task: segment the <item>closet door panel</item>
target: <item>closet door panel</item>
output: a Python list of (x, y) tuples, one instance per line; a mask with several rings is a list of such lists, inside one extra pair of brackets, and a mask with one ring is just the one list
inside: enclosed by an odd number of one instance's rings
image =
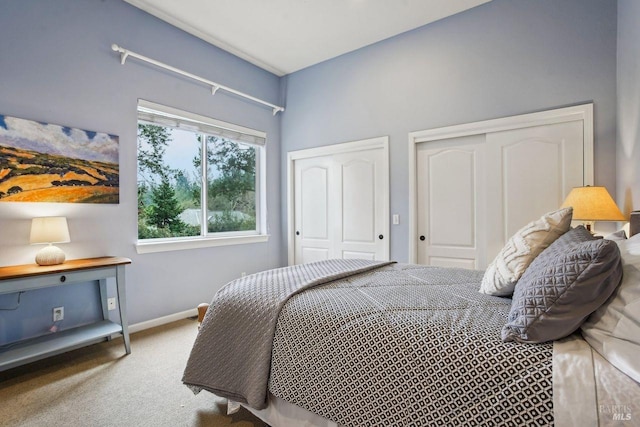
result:
[(484, 245), (484, 233), (477, 225), (484, 221), (484, 208), (480, 205), (485, 190), (484, 179), (481, 173), (484, 157), (484, 136), (473, 136), (420, 144), (417, 148), (417, 164), (418, 248), (418, 263), (448, 267), (477, 268), (484, 260), (482, 249)]
[(493, 235), (496, 239), (492, 244), (490, 253), (494, 256), (514, 233), (528, 223), (546, 213), (557, 209), (572, 188), (583, 185), (583, 127), (581, 122), (576, 121), (557, 124), (531, 127), (487, 134), (487, 170), (490, 175), (488, 182), (497, 189), (490, 193), (488, 203), (501, 207), (497, 214), (500, 220)]
[(329, 239), (328, 218), (329, 207), (328, 200), (328, 168), (319, 166), (312, 166), (307, 169), (301, 171), (301, 180), (302, 187), (305, 191), (301, 193), (300, 201), (301, 205), (301, 219), (303, 238), (310, 239)]
[(388, 179), (385, 170), (383, 149), (372, 149), (336, 155), (334, 157), (336, 175), (335, 180), (338, 186), (336, 193), (339, 197), (339, 203), (335, 213), (340, 216), (336, 220), (336, 250), (341, 258), (358, 258), (378, 260), (388, 260)]
[(342, 243), (374, 243), (375, 223), (375, 161), (360, 158), (347, 161), (341, 164), (341, 173), (342, 223)]
[(332, 218), (330, 214), (333, 196), (331, 193), (332, 177), (331, 159), (327, 157), (310, 158), (295, 161), (295, 203), (296, 263), (305, 263), (332, 258)]

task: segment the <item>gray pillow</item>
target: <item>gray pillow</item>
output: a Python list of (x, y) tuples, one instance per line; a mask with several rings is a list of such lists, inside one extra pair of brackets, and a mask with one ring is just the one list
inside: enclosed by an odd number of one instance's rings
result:
[(605, 238), (605, 239), (617, 241), (625, 240), (628, 238), (624, 229), (622, 229), (603, 237)]
[(594, 238), (584, 227), (580, 226), (565, 233), (540, 254), (529, 266), (516, 285), (507, 324), (502, 329), (502, 341), (516, 341), (530, 343), (538, 343), (559, 339), (573, 333), (587, 317), (607, 300), (621, 280), (622, 268), (620, 252), (615, 242), (610, 240)]

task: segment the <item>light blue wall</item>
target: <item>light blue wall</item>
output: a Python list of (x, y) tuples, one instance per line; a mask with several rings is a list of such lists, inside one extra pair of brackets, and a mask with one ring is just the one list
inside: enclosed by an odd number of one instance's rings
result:
[(636, 0), (618, 0), (618, 35), (617, 92), (618, 143), (617, 172), (618, 180), (617, 195), (617, 200), (625, 213), (640, 209), (640, 60), (640, 3)]
[[(129, 321), (135, 323), (191, 309), (201, 302), (209, 302), (217, 289), (243, 272), (250, 273), (281, 265), (280, 178), (280, 117), (274, 117), (269, 109), (224, 93), (212, 97), (207, 87), (134, 60), (120, 66), (119, 56), (109, 48), (113, 43), (276, 104), (280, 103), (280, 79), (273, 75), (181, 31), (119, 0), (22, 0), (3, 2), (0, 14), (0, 114), (120, 135), (120, 205), (0, 203), (0, 265), (32, 263), (38, 247), (28, 246), (30, 217), (62, 214), (68, 217), (72, 243), (61, 245), (69, 259), (110, 255), (127, 256), (134, 262), (126, 269)], [(270, 237), (269, 243), (139, 255), (134, 250), (137, 230), (136, 175), (136, 108), (138, 97), (266, 132), (268, 136), (267, 206)], [(0, 342), (9, 335), (23, 336), (41, 333), (51, 325), (51, 307), (64, 304), (67, 321), (63, 326), (87, 321), (97, 314), (97, 294), (93, 285), (84, 290), (70, 289), (58, 292), (54, 298), (50, 292), (23, 296), (21, 307), (15, 311), (0, 311)], [(16, 297), (0, 298), (0, 307), (12, 306)], [(83, 303), (74, 309), (74, 298)], [(73, 310), (90, 311), (81, 314)]]
[[(286, 78), (286, 111), (282, 120), (282, 160), (289, 151), (385, 135), (390, 135), (391, 188), (391, 212), (400, 214), (401, 224), (391, 226), (391, 258), (400, 261), (408, 260), (408, 132), (591, 102), (595, 103), (595, 182), (615, 193), (616, 177), (615, 172), (616, 9), (616, 1), (588, 0), (495, 0), (474, 9), (292, 74)], [(283, 192), (286, 187), (286, 169), (281, 174)]]
[[(596, 183), (616, 190), (616, 35), (622, 48), (618, 64), (619, 91), (636, 93), (627, 100), (620, 94), (618, 110), (634, 108), (635, 113), (620, 119), (618, 162), (625, 166), (617, 176), (619, 199), (629, 186), (639, 188), (635, 170), (640, 156), (635, 149), (628, 156), (621, 146), (638, 146), (638, 31), (635, 24), (640, 17), (636, 0), (621, 0), (618, 14), (615, 1), (589, 0), (498, 0), (280, 79), (154, 18), (119, 0), (25, 0), (4, 2), (0, 16), (0, 113), (120, 135), (121, 204), (112, 206), (61, 204), (0, 203), (0, 265), (31, 263), (37, 248), (28, 245), (30, 217), (44, 215), (67, 215), (73, 242), (62, 246), (70, 259), (111, 254), (133, 258), (127, 272), (130, 323), (135, 323), (186, 310), (210, 298), (220, 286), (239, 275), (277, 266), (285, 262), (285, 207), (286, 168), (280, 168), (287, 151), (384, 135), (391, 136), (391, 210), (401, 215), (401, 225), (392, 226), (391, 258), (402, 261), (408, 258), (408, 150), (407, 133), (418, 130), (529, 112), (593, 101), (595, 105)], [(269, 137), (268, 160), (268, 216), (270, 243), (154, 254), (136, 255), (133, 245), (136, 239), (136, 102), (139, 97), (267, 132)], [(51, 307), (64, 304), (69, 322), (83, 323), (97, 316), (97, 295), (94, 285), (57, 292), (44, 291), (23, 297), (19, 311), (0, 311), (0, 343), (8, 336), (23, 336), (44, 331), (50, 325)], [(135, 61), (120, 66), (117, 55), (109, 48), (114, 43), (266, 100), (287, 107), (285, 114), (274, 118), (268, 110), (222, 93), (212, 97), (203, 86)], [(0, 298), (0, 307), (12, 306), (15, 297)], [(620, 15), (619, 35), (615, 24)]]

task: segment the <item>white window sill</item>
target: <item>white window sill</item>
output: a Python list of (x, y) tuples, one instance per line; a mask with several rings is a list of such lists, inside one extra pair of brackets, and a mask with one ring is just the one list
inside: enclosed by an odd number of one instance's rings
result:
[(267, 242), (270, 235), (259, 234), (261, 235), (245, 235), (237, 236), (215, 237), (173, 240), (151, 241), (137, 242), (135, 245), (137, 253), (141, 254), (161, 252), (203, 248), (221, 246)]

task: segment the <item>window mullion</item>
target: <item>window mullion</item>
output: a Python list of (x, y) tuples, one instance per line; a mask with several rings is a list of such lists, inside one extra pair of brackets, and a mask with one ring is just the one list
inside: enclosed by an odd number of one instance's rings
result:
[(256, 147), (255, 150), (256, 156), (254, 188), (255, 188), (254, 195), (254, 201), (256, 208), (255, 216), (256, 226), (256, 231), (260, 233), (264, 233), (267, 227), (263, 227), (262, 220), (262, 211), (263, 207), (261, 201), (263, 190), (261, 186), (262, 170), (262, 158), (263, 154), (262, 149)]
[(202, 217), (201, 232), (202, 237), (208, 235), (208, 184), (207, 186), (208, 179), (207, 175), (208, 165), (207, 140), (206, 134), (200, 134), (201, 144), (201, 166), (202, 170), (201, 195), (201, 213)]

